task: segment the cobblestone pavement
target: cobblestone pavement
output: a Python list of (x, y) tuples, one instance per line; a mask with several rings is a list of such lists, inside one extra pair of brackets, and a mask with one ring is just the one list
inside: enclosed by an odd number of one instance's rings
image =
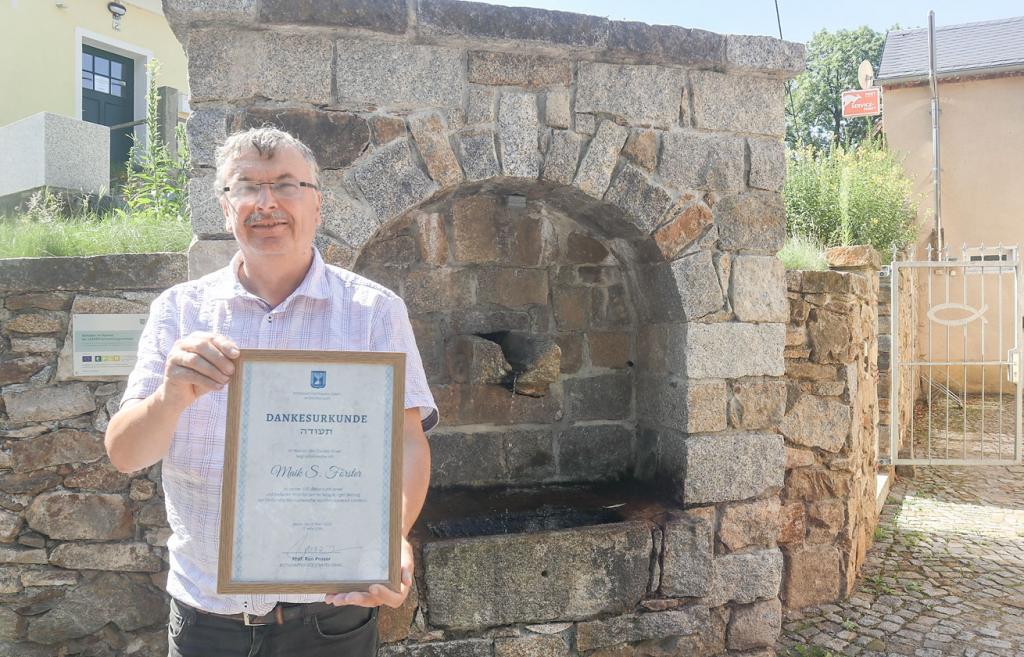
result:
[(913, 657), (1024, 657), (1024, 467), (918, 467), (916, 479), (897, 481), (888, 499), (855, 592), (845, 601), (789, 614), (784, 623), (778, 654), (796, 657), (856, 656), (875, 657), (898, 655)]

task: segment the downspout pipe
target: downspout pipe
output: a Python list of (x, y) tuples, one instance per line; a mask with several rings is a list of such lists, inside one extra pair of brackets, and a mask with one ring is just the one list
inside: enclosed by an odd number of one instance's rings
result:
[(939, 105), (936, 58), (934, 10), (930, 10), (928, 17), (928, 45), (929, 67), (929, 80), (931, 95), (931, 112), (933, 163), (934, 226), (936, 248), (935, 252), (937, 260), (944, 258), (945, 254), (943, 243), (941, 212), (941, 181), (940, 148)]

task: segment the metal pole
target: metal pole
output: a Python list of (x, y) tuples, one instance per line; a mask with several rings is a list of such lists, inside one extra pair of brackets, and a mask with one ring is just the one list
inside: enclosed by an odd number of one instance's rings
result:
[[(946, 340), (945, 351), (945, 355), (946, 361), (944, 402), (945, 410), (945, 437), (944, 458), (950, 458), (949, 453), (950, 425), (950, 408), (951, 398), (950, 377), (951, 348), (950, 345), (950, 327), (947, 323), (945, 326), (945, 336)], [(945, 281), (945, 299), (944, 303), (950, 304), (950, 283), (951, 269), (944, 269), (943, 273)], [(948, 257), (943, 257), (943, 260), (948, 260)], [(928, 456), (932, 458), (930, 451)]]
[[(933, 367), (928, 365), (927, 402), (927, 440), (925, 454), (926, 458), (930, 456), (931, 446), (932, 425), (933, 421), (932, 402)], [(933, 270), (926, 270), (928, 283), (927, 287), (928, 293), (928, 299), (926, 307), (931, 308), (933, 304), (932, 281), (934, 274)], [(930, 360), (934, 358), (932, 339), (932, 320), (927, 321), (928, 359)], [(912, 449), (911, 458), (916, 457)], [(929, 253), (929, 260), (931, 260), (931, 253)]]
[[(981, 408), (980, 431), (980, 458), (984, 459), (985, 455), (985, 423), (986, 409), (985, 402), (986, 372), (987, 366), (982, 365), (981, 370)], [(985, 309), (985, 292), (987, 281), (986, 271), (982, 267), (980, 277), (981, 285), (980, 307)], [(985, 344), (987, 329), (986, 323), (982, 319), (981, 328), (981, 360), (985, 362), (987, 354)], [(984, 245), (982, 245), (982, 252), (984, 252)]]
[(133, 127), (147, 123), (147, 118), (138, 120), (122, 123), (109, 126), (109, 130), (113, 131), (129, 127)]
[[(899, 400), (900, 360), (899, 307), (899, 278), (901, 271), (897, 259), (893, 257), (890, 267), (890, 362), (889, 366), (890, 374), (890, 424), (889, 464), (894, 466), (899, 456), (898, 448), (900, 425)], [(878, 460), (878, 441), (876, 441), (876, 463)], [(912, 408), (915, 400), (911, 400)], [(915, 353), (911, 358), (917, 358)]]
[[(1017, 463), (1021, 463), (1022, 457), (1022, 433), (1021, 429), (1022, 415), (1021, 403), (1022, 399), (1021, 383), (1024, 378), (1024, 374), (1021, 369), (1024, 364), (1022, 357), (1022, 332), (1023, 328), (1022, 324), (1020, 303), (1021, 285), (1020, 258), (1018, 246), (1017, 263), (1013, 269), (1014, 283), (1014, 312), (1013, 319), (1015, 327), (1014, 333), (1015, 337), (1014, 364), (1016, 373), (1014, 402), (1015, 410), (1014, 452), (1013, 457)], [(1002, 277), (1002, 267), (1000, 267), (1000, 277)]]
[(937, 253), (942, 257), (943, 251), (943, 241), (941, 215), (941, 196), (939, 108), (938, 87), (936, 75), (936, 61), (935, 38), (934, 11), (929, 11), (928, 20), (929, 77), (931, 93), (931, 110), (933, 153), (933, 182), (934, 204), (934, 228), (936, 236)]
[[(1003, 348), (1003, 303), (1004, 299), (1003, 280), (1002, 272), (1000, 267), (998, 278), (998, 346), (997, 353), (1002, 357), (1006, 353)], [(999, 386), (999, 395), (998, 397), (1000, 406), (998, 427), (997, 454), (997, 458), (1001, 458), (1001, 445), (1004, 438), (1003, 429), (1003, 410), (1004, 406), (1003, 391), (1003, 381), (1006, 376), (1003, 371), (1003, 367), (1000, 367)]]
[[(962, 352), (961, 357), (963, 361), (962, 406), (963, 413), (962, 422), (962, 443), (961, 458), (966, 459), (968, 436), (967, 430), (968, 422), (967, 409), (969, 404), (968, 379), (968, 339), (967, 335), (968, 323), (963, 323), (962, 328)], [(962, 285), (962, 305), (966, 305), (968, 299), (967, 268), (960, 270)], [(961, 260), (966, 262), (966, 244), (963, 244)], [(984, 324), (979, 322), (983, 330)]]

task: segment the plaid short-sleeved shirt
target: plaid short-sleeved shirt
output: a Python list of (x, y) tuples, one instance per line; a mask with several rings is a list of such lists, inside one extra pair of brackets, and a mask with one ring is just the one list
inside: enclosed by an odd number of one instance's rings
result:
[[(405, 408), (419, 408), (425, 430), (437, 424), (437, 411), (424, 372), (403, 300), (388, 289), (348, 271), (325, 264), (315, 249), (312, 265), (300, 286), (275, 309), (243, 288), (237, 276), (241, 254), (236, 254), (229, 266), (200, 279), (172, 287), (155, 299), (139, 345), (138, 362), (129, 378), (123, 401), (151, 396), (163, 380), (165, 360), (175, 341), (199, 330), (229, 336), (240, 348), (325, 350), (388, 351), (406, 353)], [(168, 521), (173, 533), (168, 542), (170, 565), (167, 590), (174, 597), (188, 605), (216, 613), (268, 613), (277, 602), (311, 602), (324, 599), (322, 595), (217, 595), (216, 584), (227, 389), (202, 396), (182, 414), (161, 469)]]

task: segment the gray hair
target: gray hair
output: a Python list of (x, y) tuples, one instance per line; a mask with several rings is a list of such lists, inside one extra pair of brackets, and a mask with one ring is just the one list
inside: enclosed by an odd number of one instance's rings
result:
[(221, 195), (225, 180), (225, 170), (229, 162), (246, 150), (253, 149), (264, 159), (271, 159), (280, 148), (292, 148), (299, 152), (309, 165), (313, 183), (319, 185), (319, 166), (311, 149), (301, 141), (284, 130), (269, 125), (236, 132), (230, 135), (226, 139), (216, 150), (215, 158), (216, 168), (215, 182), (217, 195)]

